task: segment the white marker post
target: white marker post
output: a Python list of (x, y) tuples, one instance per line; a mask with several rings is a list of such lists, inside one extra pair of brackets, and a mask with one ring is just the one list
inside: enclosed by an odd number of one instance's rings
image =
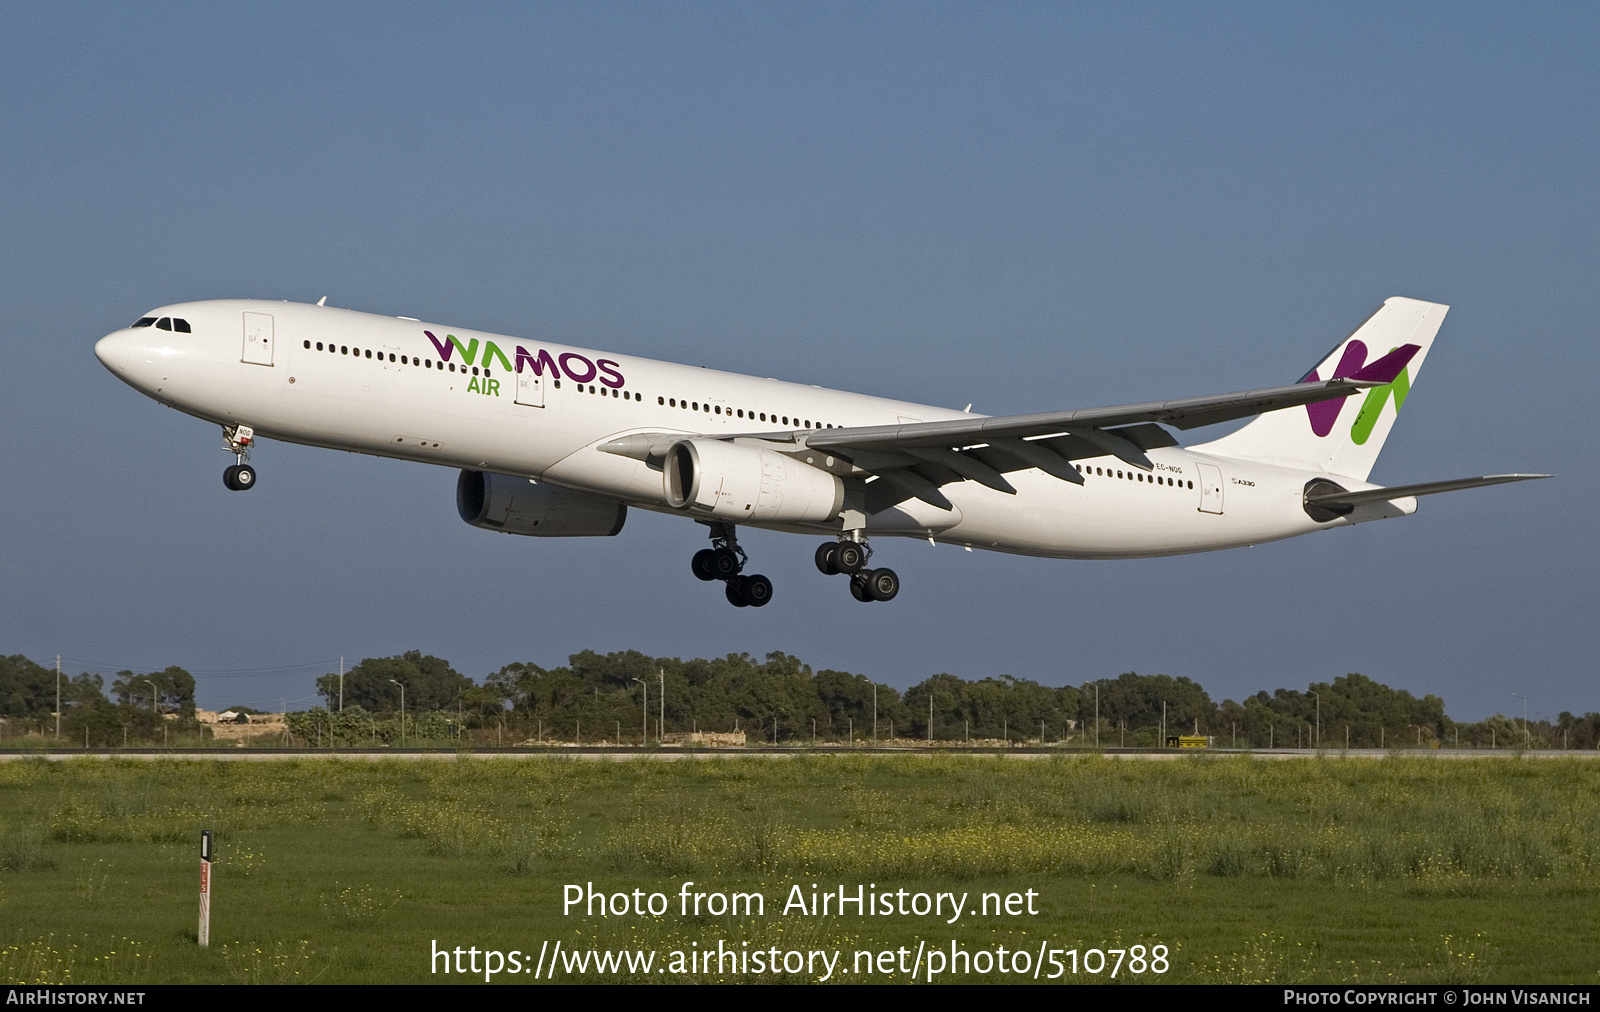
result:
[(199, 909), (198, 944), (202, 947), (209, 947), (210, 895), (211, 866), (213, 858), (213, 834), (211, 830), (202, 831)]

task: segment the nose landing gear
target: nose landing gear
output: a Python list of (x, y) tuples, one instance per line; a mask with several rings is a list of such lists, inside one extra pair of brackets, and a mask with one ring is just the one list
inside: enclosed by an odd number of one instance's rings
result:
[(852, 539), (825, 543), (819, 546), (815, 554), (815, 565), (825, 575), (848, 575), (850, 592), (855, 599), (864, 603), (875, 601), (887, 602), (897, 596), (900, 586), (898, 576), (890, 569), (865, 569), (865, 565), (871, 554), (871, 549), (865, 540)]
[(225, 487), (232, 491), (241, 491), (253, 488), (256, 482), (256, 472), (247, 462), (254, 437), (253, 428), (244, 425), (224, 426), (223, 432), (227, 450), (235, 454), (238, 463), (226, 467), (223, 477)]
[(742, 576), (742, 571), (748, 560), (746, 553), (738, 545), (733, 524), (708, 523), (712, 545), (710, 549), (702, 549), (694, 555), (691, 565), (695, 576), (702, 581), (724, 581), (727, 601), (736, 607), (763, 607), (771, 600), (773, 589), (771, 581), (763, 575)]

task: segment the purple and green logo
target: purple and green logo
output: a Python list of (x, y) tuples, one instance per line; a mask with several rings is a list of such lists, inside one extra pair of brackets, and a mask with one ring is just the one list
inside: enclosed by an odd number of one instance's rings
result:
[[(1406, 367), (1421, 349), (1419, 345), (1411, 344), (1402, 345), (1370, 363), (1366, 363), (1367, 347), (1360, 339), (1352, 339), (1347, 345), (1330, 379), (1351, 379), (1373, 381), (1383, 384), (1369, 390), (1350, 430), (1351, 440), (1361, 446), (1369, 439), (1385, 405), (1392, 395), (1397, 413), (1409, 393), (1409, 377)], [(1337, 398), (1305, 405), (1313, 431), (1319, 438), (1331, 434), (1347, 398)], [(1317, 370), (1313, 369), (1301, 382), (1316, 382), (1320, 380)]]
[[(482, 366), (488, 368), (496, 359), (506, 372), (522, 373), (526, 367), (540, 378), (547, 374), (558, 379), (564, 374), (575, 383), (587, 383), (595, 381), (614, 389), (624, 387), (625, 379), (617, 362), (605, 359), (591, 360), (580, 354), (568, 352), (555, 357), (542, 347), (533, 353), (520, 344), (513, 346), (511, 357), (491, 340), (482, 343)], [(476, 337), (465, 343), (451, 333), (442, 341), (430, 331), (423, 331), (437, 351), (442, 361), (449, 362), (457, 350), (468, 367), (476, 363), (480, 349), (480, 340)]]

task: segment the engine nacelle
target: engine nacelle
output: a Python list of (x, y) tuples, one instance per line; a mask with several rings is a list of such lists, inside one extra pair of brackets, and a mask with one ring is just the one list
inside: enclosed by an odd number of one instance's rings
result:
[(664, 470), (666, 500), (676, 508), (731, 521), (778, 523), (820, 523), (835, 519), (843, 503), (843, 484), (837, 476), (773, 451), (708, 439), (689, 439), (676, 442), (667, 453)]
[(519, 535), (551, 537), (614, 536), (623, 528), (627, 513), (625, 505), (552, 485), (501, 474), (462, 469), (457, 484), (457, 509), (462, 519), (475, 527)]

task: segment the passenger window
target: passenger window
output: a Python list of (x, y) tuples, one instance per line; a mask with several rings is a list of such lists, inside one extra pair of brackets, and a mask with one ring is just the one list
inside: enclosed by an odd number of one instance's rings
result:
[(311, 346), (311, 342), (308, 340), (303, 342), (304, 348), (309, 350)]
[(150, 327), (156, 323), (156, 318), (152, 317), (142, 317), (133, 324), (131, 328), (137, 328)]
[(171, 318), (159, 318), (156, 324), (156, 328), (166, 331), (172, 331)]
[(474, 376), (478, 375), (479, 371), (478, 367), (472, 367), (472, 373)]
[(173, 327), (174, 331), (182, 333), (190, 333), (191, 329), (187, 320), (179, 318), (173, 318)]
[(392, 353), (388, 353), (388, 361), (392, 363), (396, 361), (396, 356)]

